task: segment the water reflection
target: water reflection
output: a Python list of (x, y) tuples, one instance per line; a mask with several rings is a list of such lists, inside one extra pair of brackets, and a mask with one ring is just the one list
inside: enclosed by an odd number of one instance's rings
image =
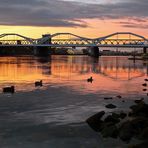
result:
[[(16, 85), (18, 91), (27, 91), (34, 90), (34, 82), (37, 80), (43, 80), (45, 85), (44, 86), (52, 85), (61, 86), (70, 86), (74, 90), (86, 92), (92, 91), (93, 92), (105, 90), (105, 91), (113, 89), (118, 90), (126, 86), (126, 84), (128, 88), (130, 86), (133, 91), (137, 89), (133, 85), (137, 86), (140, 82), (148, 73), (148, 67), (146, 62), (140, 61), (135, 62), (128, 60), (128, 57), (102, 57), (99, 59), (95, 59), (90, 57), (84, 56), (54, 56), (45, 58), (27, 57), (0, 57), (0, 86), (2, 87), (6, 85), (10, 85), (11, 84)], [(87, 78), (93, 76), (94, 81), (91, 85), (86, 82)], [(125, 93), (125, 87), (123, 91)], [(138, 91), (138, 87), (137, 90)]]

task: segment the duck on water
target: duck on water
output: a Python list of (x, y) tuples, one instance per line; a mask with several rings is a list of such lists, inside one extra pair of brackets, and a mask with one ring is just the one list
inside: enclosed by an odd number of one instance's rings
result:
[(41, 86), (39, 87), (43, 86), (42, 81), (41, 79), (40, 81), (36, 81), (35, 83), (35, 87)]
[(15, 91), (15, 87), (13, 86), (9, 86), (11, 87), (4, 87), (3, 90), (4, 93), (14, 93)]
[(87, 83), (88, 82), (92, 83), (93, 81), (92, 75), (91, 77), (87, 79)]

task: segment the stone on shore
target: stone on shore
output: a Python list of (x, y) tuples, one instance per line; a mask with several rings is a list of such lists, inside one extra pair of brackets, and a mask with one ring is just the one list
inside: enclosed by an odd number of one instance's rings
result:
[(131, 123), (128, 121), (124, 123), (123, 123), (119, 129), (119, 135), (120, 139), (126, 142), (129, 142), (133, 136), (134, 132), (134, 128), (133, 130)]
[(139, 137), (139, 139), (144, 140), (144, 139), (148, 140), (148, 127), (144, 128)]
[(144, 86), (146, 87), (147, 85), (147, 83), (144, 83), (144, 84), (141, 85)]
[(96, 130), (94, 131), (99, 131), (103, 122), (101, 119), (103, 117), (105, 113), (106, 112), (102, 111), (92, 116), (86, 120), (86, 121), (92, 129)]
[(114, 124), (121, 122), (120, 121), (119, 117), (117, 115), (113, 114), (108, 116), (104, 119), (104, 122), (110, 122)]
[[(118, 113), (112, 113), (112, 114), (105, 117), (104, 120), (100, 119), (104, 116), (105, 112), (103, 111), (96, 114), (88, 119), (87, 118), (87, 123), (96, 131), (101, 133), (103, 137), (106, 137), (119, 138), (127, 143), (129, 143), (132, 138), (137, 138), (135, 139), (141, 140), (141, 143), (136, 145), (129, 145), (129, 148), (146, 148), (148, 144), (148, 104), (145, 103), (143, 98), (139, 100), (135, 100), (135, 105), (130, 106), (131, 112), (129, 112), (129, 116), (128, 118), (127, 113), (125, 113), (122, 111)], [(116, 106), (112, 104), (109, 104), (105, 106), (108, 108), (116, 108)]]
[(116, 96), (117, 98), (121, 99), (122, 97), (123, 96), (120, 95)]
[(104, 107), (111, 109), (117, 108), (116, 107), (116, 106), (112, 104), (109, 104)]
[(111, 97), (105, 97), (104, 100), (110, 100), (114, 98)]
[(148, 104), (145, 104), (144, 101), (142, 101), (136, 105), (134, 105), (130, 107), (132, 110), (131, 114), (130, 112), (131, 116), (139, 116), (148, 117)]
[(117, 138), (118, 134), (118, 127), (117, 129), (116, 125), (109, 125), (111, 126), (107, 125), (105, 126), (104, 127), (101, 131), (102, 136), (104, 137), (108, 137)]
[(141, 100), (135, 100), (134, 102), (137, 104), (141, 103), (144, 99), (144, 98), (139, 99)]
[(123, 112), (120, 113), (120, 118), (123, 119), (127, 116), (127, 114)]
[(147, 148), (148, 144), (148, 141), (145, 141), (139, 144), (133, 145), (129, 145), (128, 148)]

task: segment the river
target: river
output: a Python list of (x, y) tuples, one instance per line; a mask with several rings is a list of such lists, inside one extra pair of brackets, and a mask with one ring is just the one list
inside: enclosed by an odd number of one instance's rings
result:
[[(97, 133), (90, 128), (85, 121), (89, 117), (98, 112), (104, 110), (107, 112), (111, 112), (111, 110), (105, 108), (105, 105), (109, 103), (114, 103), (117, 107), (114, 111), (122, 110), (127, 111), (129, 106), (132, 104), (134, 99), (137, 99), (142, 97), (147, 98), (147, 92), (143, 92), (143, 86), (144, 80), (148, 75), (148, 63), (145, 61), (136, 61), (128, 60), (128, 57), (103, 56), (98, 59), (96, 59), (86, 56), (54, 56), (44, 58), (40, 58), (31, 56), (9, 57), (0, 57), (0, 147), (3, 148), (77, 148), (112, 148), (127, 147), (127, 144), (122, 142), (122, 141), (109, 138), (103, 139), (99, 133)], [(15, 94), (4, 94), (1, 89), (6, 86), (15, 85)], [(35, 82), (40, 80), (43, 80), (43, 87), (35, 87)], [(92, 76), (93, 80), (91, 84), (86, 80)], [(113, 100), (104, 100), (104, 97), (113, 97)], [(122, 95), (121, 99), (117, 98), (116, 95)]]

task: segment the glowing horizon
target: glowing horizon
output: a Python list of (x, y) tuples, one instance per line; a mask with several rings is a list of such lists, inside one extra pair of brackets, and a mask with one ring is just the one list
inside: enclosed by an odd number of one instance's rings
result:
[[(146, 38), (148, 38), (148, 36), (147, 32), (144, 31), (146, 30), (139, 30), (131, 29), (121, 28), (120, 26), (116, 27), (117, 26), (108, 27), (107, 29), (103, 28), (106, 25), (102, 26), (102, 29), (92, 28), (73, 28), (57, 27), (59, 28), (51, 27), (42, 27), (24, 26), (0, 26), (0, 34), (7, 33), (14, 33), (23, 35), (27, 37), (34, 38), (39, 38), (44, 34), (48, 34), (61, 33), (65, 32), (68, 33), (72, 33), (76, 35), (78, 35), (84, 37), (91, 38), (95, 38), (104, 36), (117, 32), (131, 32), (137, 34), (138, 34), (145, 37)], [(102, 24), (101, 22), (97, 22), (97, 23)], [(111, 26), (110, 24), (109, 26)], [(107, 28), (107, 25), (106, 26)], [(117, 29), (118, 28), (120, 29)]]
[[(16, 33), (33, 38), (39, 38), (43, 34), (49, 33), (52, 34), (62, 32), (67, 32), (86, 37), (91, 38), (99, 37), (107, 35), (116, 32), (132, 32), (143, 36), (148, 38), (147, 32), (148, 24), (148, 17), (147, 10), (148, 4), (143, 0), (140, 1), (136, 0), (124, 0), (126, 1), (118, 0), (94, 0), (96, 1), (88, 0), (54, 0), (55, 1), (42, 0), (38, 1), (38, 0), (14, 1), (9, 1), (1, 0), (0, 4), (0, 34), (5, 33)], [(34, 5), (34, 7), (31, 6)]]

